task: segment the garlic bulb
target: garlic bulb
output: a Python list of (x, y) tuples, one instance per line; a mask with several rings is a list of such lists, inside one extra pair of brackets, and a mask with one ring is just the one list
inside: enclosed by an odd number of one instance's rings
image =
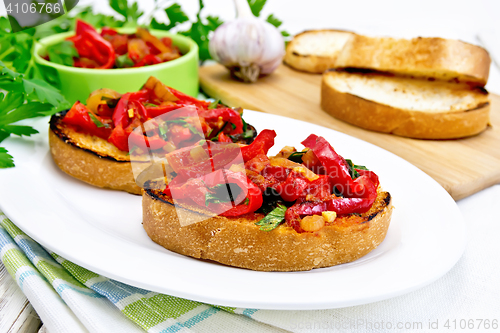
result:
[(280, 64), (285, 53), (285, 45), (283, 37), (276, 27), (266, 22), (255, 17), (250, 10), (247, 0), (235, 0), (237, 11), (237, 18), (233, 21), (225, 23), (216, 29), (209, 43), (209, 48), (211, 56), (217, 61), (228, 68), (233, 76), (246, 82), (255, 82), (260, 75), (264, 75), (272, 73)]

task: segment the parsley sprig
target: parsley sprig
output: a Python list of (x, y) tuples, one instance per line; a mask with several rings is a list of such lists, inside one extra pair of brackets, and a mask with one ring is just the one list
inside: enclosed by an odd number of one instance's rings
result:
[[(13, 33), (9, 21), (6, 17), (0, 17), (0, 90), (4, 92), (0, 93), (0, 143), (10, 135), (29, 136), (38, 133), (33, 127), (15, 124), (21, 120), (41, 116), (48, 116), (71, 106), (58, 91), (59, 79), (55, 70), (48, 68), (41, 69), (36, 64), (33, 55), (36, 41), (47, 36), (73, 30), (77, 18), (84, 20), (97, 28), (108, 27), (116, 28), (123, 27), (136, 27), (139, 18), (147, 28), (162, 30), (170, 30), (190, 37), (198, 44), (200, 62), (211, 58), (208, 48), (209, 40), (215, 29), (224, 22), (217, 16), (203, 15), (204, 5), (203, 0), (199, 0), (199, 9), (194, 20), (190, 20), (179, 3), (155, 0), (154, 10), (146, 14), (139, 9), (138, 0), (130, 2), (126, 0), (110, 0), (110, 6), (120, 17), (93, 12), (91, 7), (72, 10), (68, 15), (64, 15), (36, 27)], [(50, 60), (67, 65), (78, 55), (75, 49), (68, 43), (64, 43), (57, 49), (48, 48)], [(14, 166), (13, 159), (6, 149), (0, 147), (0, 168), (10, 167)], [(247, 0), (254, 15), (259, 17), (267, 0)], [(279, 28), (283, 23), (272, 14), (267, 16), (266, 21)], [(164, 12), (168, 19), (168, 23), (159, 22), (156, 17), (160, 12)], [(127, 68), (127, 59), (123, 58), (123, 66)], [(283, 36), (289, 36), (288, 32), (282, 31)], [(244, 135), (254, 135), (251, 130)]]
[[(11, 135), (24, 136), (30, 136), (39, 132), (30, 126), (15, 124), (22, 120), (42, 116), (50, 115), (69, 105), (59, 91), (43, 80), (34, 78), (30, 79), (26, 78), (24, 74), (18, 73), (10, 69), (0, 60), (0, 89), (4, 91), (0, 95), (0, 143)], [(13, 158), (5, 148), (0, 148), (0, 168), (13, 167), (14, 165)]]

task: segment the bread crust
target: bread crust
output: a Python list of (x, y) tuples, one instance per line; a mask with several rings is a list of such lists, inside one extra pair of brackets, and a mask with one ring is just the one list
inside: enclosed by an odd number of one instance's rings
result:
[(407, 110), (396, 108), (365, 99), (348, 93), (339, 92), (335, 88), (331, 87), (323, 76), (321, 92), (321, 106), (326, 112), (339, 119), (365, 129), (407, 137), (421, 139), (456, 139), (475, 135), (480, 133), (486, 129), (489, 123), (490, 103), (486, 103), (470, 110), (435, 113)]
[[(105, 140), (98, 137), (76, 132), (72, 129), (64, 125), (61, 121), (63, 115), (54, 115), (51, 119), (49, 133), (49, 146), (52, 157), (57, 166), (68, 175), (92, 185), (102, 188), (125, 191), (137, 195), (141, 195), (141, 188), (136, 184), (129, 155), (125, 152), (120, 151)], [(151, 164), (146, 162), (142, 163), (139, 162), (134, 165), (138, 173)], [(94, 146), (103, 147), (108, 148), (100, 152), (92, 148)]]
[(322, 30), (315, 30), (305, 31), (296, 35), (292, 41), (287, 45), (284, 59), (284, 63), (297, 70), (312, 73), (322, 73), (328, 69), (333, 68), (340, 50), (328, 56), (320, 56), (312, 54), (300, 54), (294, 50), (297, 38), (303, 35), (321, 32), (336, 32), (354, 35), (354, 33), (348, 31), (329, 29), (324, 29)]
[(327, 225), (317, 232), (298, 233), (292, 228), (282, 224), (272, 231), (261, 231), (255, 223), (263, 218), (262, 214), (247, 214), (234, 219), (220, 216), (209, 217), (204, 221), (181, 227), (178, 220), (176, 210), (171, 200), (156, 190), (146, 190), (143, 194), (143, 227), (152, 240), (171, 251), (196, 258), (212, 260), (227, 265), (261, 271), (300, 271), (323, 267), (328, 267), (357, 260), (377, 247), (385, 238), (389, 225), (393, 208), (390, 193), (379, 191), (377, 199), (371, 209), (355, 222), (343, 217), (338, 217), (333, 224)]
[(446, 81), (464, 82), (476, 86), (484, 87), (487, 83), (491, 61), (489, 54), (484, 48), (457, 40), (438, 38), (426, 38), (420, 37), (409, 40), (384, 37), (370, 37), (358, 35), (354, 35), (345, 45), (336, 59), (334, 68), (354, 68), (367, 69), (423, 78), (433, 78)]

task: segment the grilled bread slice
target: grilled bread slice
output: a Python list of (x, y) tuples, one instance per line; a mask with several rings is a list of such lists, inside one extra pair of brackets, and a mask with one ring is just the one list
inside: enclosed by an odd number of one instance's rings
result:
[(339, 119), (366, 129), (420, 139), (447, 139), (467, 137), (480, 133), (488, 126), (490, 105), (488, 93), (482, 88), (470, 88), (467, 84), (449, 83), (441, 81), (432, 81), (392, 76), (387, 74), (333, 70), (323, 74), (321, 97), (321, 105), (324, 110)]
[[(72, 128), (67, 126), (61, 121), (63, 114), (53, 115), (50, 122), (49, 137), (50, 150), (54, 161), (59, 168), (69, 175), (90, 184), (98, 187), (125, 191), (134, 194), (141, 195), (141, 189), (135, 181), (129, 154), (120, 150), (114, 145), (103, 139), (95, 136), (77, 132)], [(145, 159), (136, 161), (134, 165), (138, 172), (150, 165)]]
[[(218, 216), (213, 217), (207, 216), (203, 221), (182, 227), (179, 222), (177, 212), (171, 198), (163, 194), (161, 190), (148, 189), (143, 192), (143, 227), (152, 240), (169, 250), (196, 258), (212, 260), (227, 265), (261, 271), (300, 271), (323, 267), (328, 267), (357, 260), (377, 247), (385, 238), (390, 222), (392, 211), (392, 203), (390, 193), (379, 190), (377, 198), (371, 209), (360, 216), (353, 215), (337, 217), (333, 222), (326, 224), (320, 231), (299, 233), (282, 223), (272, 231), (263, 231), (254, 223), (262, 219), (265, 215), (252, 213), (233, 218)], [(201, 215), (200, 211), (193, 207), (187, 214)], [(201, 220), (197, 215), (196, 220)]]
[(338, 55), (334, 64), (334, 68), (354, 68), (367, 69), (392, 73), (404, 76), (411, 76), (421, 78), (430, 78), (447, 81), (463, 82), (476, 86), (484, 87), (488, 79), (491, 59), (487, 51), (481, 47), (460, 41), (440, 38), (426, 38), (402, 39), (382, 37), (370, 37), (359, 35), (353, 35), (347, 41)]
[(354, 34), (350, 32), (337, 30), (314, 30), (312, 31), (306, 31), (295, 36), (293, 40), (287, 45), (286, 52), (284, 60), (286, 64), (298, 70), (314, 73), (322, 73), (326, 70), (333, 67), (336, 61), (338, 55), (348, 41)]

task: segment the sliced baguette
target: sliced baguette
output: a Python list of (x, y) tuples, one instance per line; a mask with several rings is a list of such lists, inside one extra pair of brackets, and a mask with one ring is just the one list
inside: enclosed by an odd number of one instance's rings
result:
[[(85, 182), (98, 187), (124, 191), (134, 194), (141, 195), (141, 188), (136, 184), (129, 155), (125, 152), (121, 151), (109, 142), (98, 137), (86, 134), (80, 133), (62, 123), (62, 115), (54, 115), (51, 119), (49, 133), (49, 144), (52, 157), (57, 166), (63, 171), (69, 175)], [(137, 161), (134, 165), (138, 173), (151, 164), (144, 161)]]
[[(272, 231), (261, 231), (255, 223), (263, 218), (263, 214), (247, 214), (234, 219), (220, 216), (208, 217), (200, 222), (181, 227), (176, 210), (171, 199), (158, 190), (147, 189), (143, 194), (143, 227), (152, 240), (169, 250), (191, 257), (216, 261), (227, 265), (261, 271), (300, 271), (332, 266), (357, 260), (377, 247), (385, 238), (390, 222), (392, 211), (391, 195), (387, 192), (379, 191), (377, 199), (370, 210), (361, 216), (339, 217), (318, 231), (298, 233), (292, 228), (282, 224)], [(202, 214), (193, 210), (190, 214)]]
[(470, 89), (467, 84), (448, 83), (440, 81), (429, 81), (385, 75), (378, 73), (363, 73), (347, 71), (329, 71), (323, 75), (321, 95), (321, 105), (324, 110), (339, 119), (366, 129), (420, 139), (445, 139), (460, 138), (478, 134), (486, 128), (489, 122), (489, 100), (488, 93), (482, 88)]
[(287, 45), (286, 52), (284, 60), (286, 64), (298, 70), (314, 73), (322, 73), (326, 70), (334, 66), (337, 56), (340, 52), (346, 43), (354, 34), (350, 32), (337, 30), (314, 30), (312, 31), (306, 31), (295, 36), (293, 40)]
[(334, 68), (357, 68), (374, 70), (422, 78), (432, 78), (447, 81), (465, 82), (475, 86), (485, 87), (488, 79), (491, 59), (487, 51), (481, 47), (460, 41), (440, 38), (415, 38), (410, 40), (382, 37), (370, 37), (358, 35), (353, 35), (346, 43), (336, 59)]

